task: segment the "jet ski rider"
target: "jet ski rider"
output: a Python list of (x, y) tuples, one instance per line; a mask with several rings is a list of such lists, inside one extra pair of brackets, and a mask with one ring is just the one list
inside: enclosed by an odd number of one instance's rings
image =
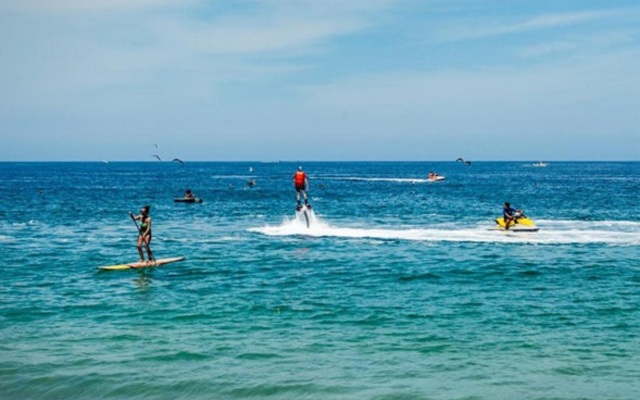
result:
[(508, 230), (510, 225), (517, 223), (517, 218), (522, 217), (522, 212), (511, 207), (510, 202), (505, 202), (503, 209), (503, 217), (505, 225), (505, 229)]

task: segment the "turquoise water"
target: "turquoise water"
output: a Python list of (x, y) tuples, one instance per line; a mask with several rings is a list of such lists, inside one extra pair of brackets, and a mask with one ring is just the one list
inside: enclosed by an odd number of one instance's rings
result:
[[(0, 163), (0, 399), (9, 399), (542, 399), (638, 399), (640, 383), (640, 163), (552, 163), (546, 168), (533, 167), (531, 162), (455, 164), (449, 163), (305, 163), (315, 215), (309, 229), (296, 218), (291, 178), (298, 164), (280, 163)], [(186, 256), (187, 261), (144, 270), (98, 272), (96, 266), (137, 261), (135, 226), (126, 214), (150, 203), (154, 234), (153, 249), (158, 258)], [(489, 231), (505, 200), (522, 209), (541, 227), (537, 234)], [(188, 186), (204, 204), (174, 204)], [(424, 179), (430, 169), (447, 176), (444, 182), (429, 183)], [(258, 185), (248, 189), (246, 181), (255, 178)]]

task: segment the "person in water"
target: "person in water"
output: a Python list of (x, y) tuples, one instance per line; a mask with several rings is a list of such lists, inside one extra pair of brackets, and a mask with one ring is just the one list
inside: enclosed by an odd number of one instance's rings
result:
[(517, 218), (521, 215), (521, 211), (513, 209), (509, 202), (505, 202), (503, 208), (503, 217), (505, 225), (505, 229), (509, 229), (509, 227), (517, 222)]
[(187, 189), (184, 196), (185, 199), (193, 199), (194, 197), (194, 196), (191, 190), (189, 189)]
[(294, 175), (293, 180), (294, 185), (296, 192), (297, 209), (300, 210), (302, 207), (301, 203), (300, 194), (302, 193), (303, 199), (304, 197), (305, 204), (308, 208), (312, 208), (308, 202), (306, 191), (308, 188), (308, 178), (306, 174), (303, 170), (302, 166), (299, 166), (298, 169)]
[(150, 209), (150, 205), (146, 205), (140, 210), (141, 214), (136, 216), (129, 212), (130, 217), (135, 221), (139, 220), (140, 222), (139, 231), (137, 241), (137, 248), (140, 258), (140, 262), (145, 262), (145, 260), (142, 248), (144, 243), (147, 252), (148, 262), (152, 262), (154, 259), (150, 247), (150, 243), (152, 239), (152, 232), (151, 230), (152, 220), (149, 214)]

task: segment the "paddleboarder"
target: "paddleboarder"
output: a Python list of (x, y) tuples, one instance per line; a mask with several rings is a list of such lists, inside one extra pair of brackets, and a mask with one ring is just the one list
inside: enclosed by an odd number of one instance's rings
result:
[(149, 214), (150, 209), (150, 205), (146, 205), (140, 210), (141, 214), (134, 216), (130, 211), (129, 215), (134, 221), (140, 221), (139, 230), (137, 241), (137, 248), (140, 258), (140, 262), (146, 262), (142, 248), (143, 244), (145, 245), (149, 263), (153, 262), (154, 258), (150, 248), (150, 243), (152, 239), (152, 232), (151, 230), (152, 220)]

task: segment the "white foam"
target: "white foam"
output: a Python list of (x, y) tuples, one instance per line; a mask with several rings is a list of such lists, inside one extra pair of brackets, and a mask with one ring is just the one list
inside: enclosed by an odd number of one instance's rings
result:
[(427, 179), (415, 178), (373, 178), (351, 177), (337, 177), (333, 180), (359, 181), (370, 182), (384, 182), (407, 183), (427, 183), (434, 182)]
[(611, 220), (595, 221), (584, 221), (580, 220), (576, 221), (568, 220), (535, 220), (539, 225), (543, 225), (553, 227), (557, 229), (575, 228), (586, 229), (619, 229), (627, 231), (634, 230), (640, 231), (640, 222), (634, 221), (615, 221)]
[[(308, 229), (305, 222), (297, 219), (285, 220), (281, 225), (252, 228), (249, 231), (270, 236), (289, 236), (302, 235), (316, 237), (330, 237), (356, 239), (404, 240), (413, 241), (438, 242), (518, 243), (545, 244), (579, 244), (598, 243), (618, 245), (640, 245), (640, 224), (629, 221), (604, 221), (596, 223), (587, 223), (571, 221), (552, 221), (554, 224), (539, 223), (540, 231), (536, 232), (510, 232), (491, 230), (492, 225), (483, 223), (469, 228), (461, 228), (457, 225), (440, 225), (421, 228), (414, 227), (400, 228), (385, 228), (337, 227), (326, 223), (315, 217)], [(616, 229), (624, 226), (632, 226), (634, 229)], [(615, 229), (607, 228), (612, 224)]]
[(15, 240), (14, 238), (10, 236), (0, 235), (0, 243), (10, 243), (15, 242)]

